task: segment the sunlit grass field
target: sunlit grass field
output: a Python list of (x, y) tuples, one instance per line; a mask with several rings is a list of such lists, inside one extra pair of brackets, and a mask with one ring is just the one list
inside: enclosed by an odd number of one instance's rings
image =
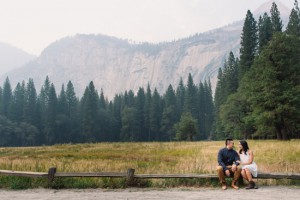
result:
[[(217, 154), (219, 149), (225, 146), (223, 141), (204, 141), (202, 142), (176, 142), (160, 143), (156, 142), (150, 143), (124, 143), (70, 144), (36, 147), (28, 147), (0, 148), (0, 169), (5, 170), (47, 172), (50, 167), (56, 167), (58, 172), (126, 172), (128, 168), (134, 168), (136, 174), (201, 174), (205, 173), (210, 174), (214, 173), (217, 165)], [(260, 172), (272, 173), (277, 172), (283, 172), (300, 173), (300, 140), (282, 141), (270, 140), (264, 141), (248, 140), (249, 148), (254, 151), (254, 160), (257, 164)], [(238, 141), (234, 141), (237, 148)]]

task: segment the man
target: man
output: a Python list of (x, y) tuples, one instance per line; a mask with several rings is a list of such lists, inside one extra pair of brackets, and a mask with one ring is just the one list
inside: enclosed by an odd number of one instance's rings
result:
[(218, 162), (219, 166), (217, 168), (217, 173), (223, 190), (227, 190), (227, 187), (225, 179), (225, 175), (228, 177), (233, 176), (231, 187), (235, 189), (239, 189), (236, 185), (237, 182), (241, 174), (241, 169), (239, 165), (240, 161), (238, 153), (234, 150), (233, 151), (234, 144), (232, 139), (228, 138), (225, 142), (226, 147), (219, 150), (218, 157)]

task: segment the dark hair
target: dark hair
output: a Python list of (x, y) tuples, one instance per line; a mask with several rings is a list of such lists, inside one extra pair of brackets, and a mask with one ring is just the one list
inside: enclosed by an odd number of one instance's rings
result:
[(249, 149), (249, 147), (246, 141), (242, 140), (240, 142), (241, 146), (242, 144), (243, 149), (240, 150), (239, 153), (242, 154), (242, 150), (244, 150), (244, 151), (247, 156), (247, 152)]
[(233, 141), (233, 139), (231, 138), (227, 138), (225, 141), (225, 146), (227, 146), (228, 142), (229, 141)]

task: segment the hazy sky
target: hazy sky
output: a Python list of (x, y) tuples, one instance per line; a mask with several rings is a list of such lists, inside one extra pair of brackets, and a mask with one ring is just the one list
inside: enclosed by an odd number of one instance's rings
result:
[[(137, 42), (146, 41), (151, 42), (168, 41), (189, 36), (198, 32), (202, 32), (213, 29), (244, 18), (248, 9), (253, 12), (262, 4), (269, 0), (0, 0), (0, 41), (5, 42), (22, 49), (32, 54), (39, 55), (43, 49), (51, 43), (63, 37), (76, 35), (77, 33), (90, 34), (104, 34), (125, 39), (130, 39)], [(280, 0), (289, 8), (293, 7), (294, 0)]]

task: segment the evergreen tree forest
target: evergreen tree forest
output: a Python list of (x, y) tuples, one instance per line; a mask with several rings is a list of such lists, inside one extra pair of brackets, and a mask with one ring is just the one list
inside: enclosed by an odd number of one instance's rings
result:
[(115, 95), (114, 99), (110, 101), (106, 99), (103, 91), (98, 92), (94, 86), (93, 82), (89, 83), (80, 99), (76, 96), (72, 82), (70, 80), (65, 88), (63, 84), (58, 94), (58, 92), (47, 76), (39, 93), (35, 90), (34, 80), (30, 79), (26, 82), (19, 83), (13, 90), (8, 77), (0, 89), (0, 146), (19, 146), (48, 145), (66, 143), (99, 142), (130, 141), (163, 141), (186, 140), (204, 140), (210, 137), (214, 111), (211, 85), (209, 81), (201, 82), (196, 86), (190, 73), (186, 86), (181, 79), (179, 86), (175, 90), (171, 84), (163, 95), (158, 93), (157, 89), (152, 90), (149, 84), (147, 88), (139, 88), (136, 94), (131, 90)]
[(231, 51), (228, 58), (225, 62), (224, 67), (219, 69), (218, 79), (214, 99), (216, 114), (214, 126), (214, 139), (222, 139), (226, 137), (253, 139), (272, 139), (287, 140), (293, 138), (300, 138), (300, 29), (300, 13), (297, 0), (295, 0), (294, 7), (291, 12), (287, 26), (285, 31), (283, 31), (283, 25), (277, 5), (273, 2), (270, 12), (271, 17), (266, 13), (259, 17), (258, 24), (249, 10), (248, 10), (244, 23), (241, 39), (240, 57), (236, 59)]

